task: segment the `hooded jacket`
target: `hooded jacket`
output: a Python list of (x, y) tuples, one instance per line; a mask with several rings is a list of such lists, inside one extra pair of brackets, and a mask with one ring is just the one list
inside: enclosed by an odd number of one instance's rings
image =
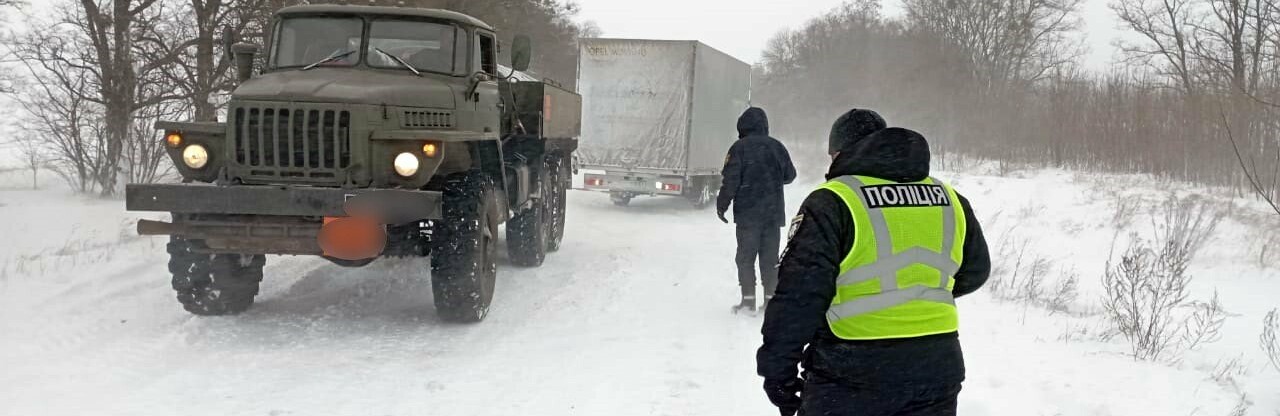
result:
[[(762, 329), (764, 342), (757, 355), (758, 374), (770, 380), (790, 380), (797, 376), (797, 365), (803, 360), (804, 368), (823, 379), (857, 385), (891, 386), (960, 383), (964, 378), (964, 366), (957, 332), (915, 338), (863, 341), (851, 341), (838, 338), (830, 331), (825, 314), (834, 297), (841, 262), (851, 249), (856, 231), (849, 208), (834, 192), (819, 188), (808, 196), (792, 224), (791, 235), (779, 267), (779, 284), (774, 299), (768, 304)], [(845, 144), (826, 175), (828, 179), (848, 175), (861, 175), (899, 182), (920, 181), (929, 176), (929, 149), (924, 137), (908, 129), (890, 128), (875, 133), (862, 140)], [(956, 275), (953, 296), (960, 297), (976, 291), (989, 278), (990, 262), (986, 241), (968, 200), (958, 196), (968, 225), (963, 246), (964, 258)]]
[(732, 203), (734, 222), (741, 225), (782, 227), (785, 223), (783, 186), (792, 182), (797, 174), (788, 152), (782, 143), (769, 136), (769, 126), (766, 113), (761, 108), (751, 107), (742, 114), (736, 124), (740, 139), (732, 145), (728, 153), (722, 173), (723, 181), (717, 200), (717, 210), (723, 214)]

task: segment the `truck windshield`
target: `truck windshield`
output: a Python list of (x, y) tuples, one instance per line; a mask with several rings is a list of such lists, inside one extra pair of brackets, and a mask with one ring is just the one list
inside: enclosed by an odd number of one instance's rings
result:
[(358, 62), (360, 54), (347, 52), (359, 51), (362, 33), (362, 19), (351, 17), (301, 17), (285, 19), (280, 23), (271, 65), (276, 68), (303, 67), (324, 61), (328, 58), (346, 55), (337, 59), (330, 59), (319, 66), (351, 66)]
[(455, 46), (460, 42), (465, 42), (465, 33), (451, 25), (414, 20), (403, 20), (381, 19), (371, 23), (367, 55), (368, 65), (378, 68), (403, 68), (403, 66), (390, 57), (374, 50), (379, 49), (397, 57), (418, 70), (447, 74), (455, 74), (462, 71), (457, 66), (465, 61), (465, 55), (462, 60), (455, 57), (455, 52), (466, 53), (465, 43)]

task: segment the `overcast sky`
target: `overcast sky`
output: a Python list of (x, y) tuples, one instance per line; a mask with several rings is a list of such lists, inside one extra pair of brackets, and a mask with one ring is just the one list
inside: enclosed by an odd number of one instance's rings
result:
[[(581, 7), (580, 20), (597, 22), (606, 37), (699, 40), (749, 63), (757, 63), (761, 51), (770, 37), (782, 29), (800, 27), (805, 21), (841, 5), (839, 0), (576, 0)], [(1119, 34), (1113, 14), (1106, 6), (1107, 0), (1086, 0), (1080, 15), (1085, 19), (1084, 36), (1091, 53), (1084, 59), (1087, 68), (1103, 70), (1112, 59), (1114, 52), (1112, 42)], [(896, 0), (885, 0), (885, 11), (889, 16), (901, 13)]]

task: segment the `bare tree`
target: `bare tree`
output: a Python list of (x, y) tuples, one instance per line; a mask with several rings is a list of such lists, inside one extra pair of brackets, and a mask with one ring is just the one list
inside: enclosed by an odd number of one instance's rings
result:
[(31, 90), (15, 97), (27, 115), (21, 128), (32, 135), (30, 144), (42, 146), (41, 152), (46, 154), (51, 168), (78, 192), (91, 192), (103, 183), (108, 163), (105, 139), (100, 135), (102, 114), (97, 106), (86, 98), (80, 91), (88, 88), (87, 69), (74, 67), (65, 62), (51, 60), (26, 62), (31, 69), (37, 70), (33, 65), (42, 65), (38, 70), (54, 74), (62, 74), (67, 77), (62, 80), (52, 76), (35, 77)]
[[(6, 94), (14, 92), (15, 74), (7, 67), (0, 66), (0, 89), (0, 93)], [(26, 2), (21, 0), (0, 0), (0, 13), (10, 10), (17, 10), (26, 5)], [(0, 65), (9, 63), (11, 56), (7, 46), (0, 44)]]
[(125, 143), (123, 156), (127, 161), (124, 174), (129, 183), (155, 183), (165, 178), (174, 171), (162, 137), (163, 133), (154, 128), (155, 121), (165, 119), (171, 120), (186, 117), (190, 112), (184, 101), (169, 101), (141, 109), (135, 113), (130, 132)]
[[(1189, 23), (1196, 33), (1193, 52), (1217, 78), (1226, 80), (1218, 83), (1229, 88), (1234, 104), (1252, 104), (1243, 98), (1258, 94), (1262, 73), (1267, 63), (1275, 58), (1269, 51), (1267, 40), (1274, 32), (1275, 20), (1274, 11), (1280, 2), (1276, 0), (1204, 0), (1209, 11), (1207, 19), (1196, 19)], [(1244, 108), (1235, 108), (1240, 112)]]
[(60, 8), (54, 22), (45, 22), (33, 17), (29, 32), (11, 43), (16, 55), (40, 70), (38, 76), (50, 78), (49, 82), (60, 84), (43, 90), (74, 95), (75, 101), (97, 105), (101, 112), (100, 127), (105, 148), (101, 170), (96, 173), (97, 186), (102, 195), (113, 195), (119, 188), (121, 173), (131, 169), (125, 150), (138, 111), (178, 97), (173, 88), (163, 85), (163, 69), (177, 58), (177, 52), (155, 53), (148, 50), (155, 43), (150, 41), (159, 32), (155, 27), (162, 17), (164, 4), (156, 0), (135, 0), (111, 1), (79, 0), (76, 6)]
[(166, 82), (180, 91), (181, 98), (190, 106), (192, 119), (196, 121), (216, 121), (223, 96), (235, 86), (230, 71), (234, 63), (225, 46), (252, 35), (248, 33), (263, 11), (267, 0), (180, 0), (162, 17), (164, 30), (151, 31), (142, 41), (149, 43), (149, 47), (140, 49), (146, 60), (171, 63), (161, 67)]
[(1124, 25), (1144, 39), (1142, 43), (1121, 43), (1120, 47), (1130, 58), (1149, 66), (1159, 73), (1177, 80), (1182, 92), (1189, 95), (1196, 95), (1199, 90), (1193, 51), (1195, 43), (1193, 36), (1193, 27), (1199, 18), (1194, 9), (1194, 0), (1115, 0), (1109, 5)]
[(38, 139), (32, 136), (23, 136), (16, 140), (21, 155), (24, 168), (30, 170), (32, 179), (32, 190), (39, 189), (39, 172), (46, 164), (48, 159), (45, 148)]
[(976, 74), (997, 86), (1007, 84), (1025, 86), (1042, 80), (1070, 66), (1081, 53), (1081, 48), (1068, 36), (1080, 26), (1076, 14), (1081, 0), (907, 0), (904, 5), (909, 23), (939, 36), (966, 53), (975, 65)]
[[(1230, 143), (1240, 169), (1251, 190), (1268, 204), (1273, 211), (1280, 215), (1280, 207), (1275, 198), (1280, 193), (1280, 189), (1277, 185), (1277, 179), (1280, 179), (1280, 174), (1272, 173), (1272, 180), (1269, 184), (1263, 179), (1255, 157), (1251, 154), (1247, 159), (1241, 148), (1241, 144), (1236, 140), (1230, 123), (1225, 114), (1220, 114), (1226, 127), (1225, 134)], [(1277, 146), (1275, 159), (1273, 163), (1274, 169), (1280, 169), (1280, 146)]]

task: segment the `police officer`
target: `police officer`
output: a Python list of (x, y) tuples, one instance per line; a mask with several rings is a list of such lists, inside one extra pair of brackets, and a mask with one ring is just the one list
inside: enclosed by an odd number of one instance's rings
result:
[(717, 200), (717, 215), (726, 224), (725, 214), (732, 203), (734, 220), (736, 224), (737, 252), (735, 260), (742, 297), (740, 303), (733, 307), (734, 312), (745, 311), (754, 312), (756, 307), (755, 291), (757, 259), (766, 302), (773, 296), (777, 278), (778, 251), (781, 238), (781, 229), (786, 223), (783, 187), (795, 180), (796, 172), (788, 151), (782, 143), (769, 136), (769, 125), (766, 113), (761, 108), (751, 107), (742, 114), (737, 122), (739, 138), (729, 149), (722, 172), (723, 182)]
[[(860, 137), (856, 123), (866, 115), (849, 115), (834, 127), (846, 135), (826, 177), (830, 180), (809, 195), (792, 221), (789, 241), (781, 261), (776, 297), (768, 305), (762, 330), (764, 341), (756, 360), (768, 397), (783, 415), (901, 415), (954, 415), (965, 371), (958, 335), (958, 313), (953, 299), (976, 291), (988, 278), (990, 263), (986, 242), (968, 201), (946, 183), (929, 175), (929, 149), (924, 136), (904, 128), (888, 128)], [(801, 380), (796, 367), (802, 362), (805, 372)]]

